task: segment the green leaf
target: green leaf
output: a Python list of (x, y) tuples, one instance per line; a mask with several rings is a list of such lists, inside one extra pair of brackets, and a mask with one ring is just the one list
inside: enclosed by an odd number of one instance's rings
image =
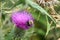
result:
[(47, 25), (47, 31), (45, 36), (47, 36), (50, 30), (50, 26), (51, 26), (48, 21), (48, 17), (46, 15)]
[[(46, 19), (45, 15), (39, 14), (42, 12), (36, 11), (35, 11), (32, 7), (30, 11), (31, 12), (33, 16), (36, 21), (35, 24), (38, 23), (37, 26), (37, 28), (39, 24), (41, 27), (43, 25), (43, 27), (46, 27)], [(33, 11), (33, 12), (32, 13), (32, 11)], [(41, 24), (42, 24), (42, 25), (41, 25)]]
[(43, 8), (34, 2), (30, 0), (26, 0), (27, 4), (31, 5), (32, 7), (40, 11), (41, 13), (46, 15), (50, 17), (54, 22), (55, 23), (56, 23), (54, 19), (46, 12)]

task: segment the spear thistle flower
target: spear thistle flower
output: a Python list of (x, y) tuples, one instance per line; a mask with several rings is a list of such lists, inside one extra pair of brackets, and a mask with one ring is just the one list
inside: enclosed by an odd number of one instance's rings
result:
[(16, 27), (26, 30), (33, 26), (33, 23), (34, 19), (30, 13), (26, 11), (16, 11), (18, 12), (13, 12), (11, 18), (12, 22), (16, 25)]

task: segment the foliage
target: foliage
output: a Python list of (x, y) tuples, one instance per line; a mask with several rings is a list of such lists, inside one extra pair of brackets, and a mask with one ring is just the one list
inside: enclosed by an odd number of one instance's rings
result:
[[(0, 23), (0, 40), (52, 40), (50, 39), (54, 40), (58, 40), (56, 39), (60, 38), (60, 27), (58, 28), (56, 28), (56, 22), (53, 17), (48, 13), (50, 13), (47, 7), (45, 8), (44, 8), (36, 3), (35, 0), (8, 0), (10, 1), (6, 0), (1, 0), (0, 3), (1, 4), (0, 7), (0, 16), (1, 14), (0, 20), (1, 18)], [(32, 14), (34, 18), (34, 26), (28, 30), (22, 30), (18, 28), (16, 28), (14, 24), (12, 22), (10, 18), (12, 13), (12, 12), (17, 11), (19, 10), (26, 10)], [(55, 6), (55, 9), (59, 15), (60, 13), (60, 7), (58, 4), (56, 8)], [(59, 22), (60, 24), (60, 21)], [(52, 22), (52, 23), (51, 24), (51, 22)]]

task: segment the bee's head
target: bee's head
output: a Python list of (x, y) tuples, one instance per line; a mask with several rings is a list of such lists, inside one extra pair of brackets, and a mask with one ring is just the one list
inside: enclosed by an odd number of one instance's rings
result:
[(33, 26), (34, 22), (33, 24), (33, 20), (29, 20), (27, 23), (27, 26)]

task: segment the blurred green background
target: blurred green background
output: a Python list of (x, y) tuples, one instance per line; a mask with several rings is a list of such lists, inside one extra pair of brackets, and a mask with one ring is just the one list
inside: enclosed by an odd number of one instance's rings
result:
[[(40, 5), (36, 3), (36, 0), (1, 0), (0, 3), (0, 40), (58, 40), (59, 37), (60, 39), (60, 27), (58, 28), (54, 28), (56, 25), (54, 18), (50, 16), (52, 15), (49, 14), (49, 9), (47, 7), (45, 8), (40, 7), (42, 6), (38, 6)], [(34, 27), (33, 27), (26, 31), (20, 29), (15, 27), (16, 26), (12, 23), (10, 18), (13, 11), (18, 11), (19, 10), (26, 10), (32, 14), (35, 20), (34, 21)], [(60, 13), (60, 5), (56, 5), (58, 6), (55, 6), (55, 10), (59, 15)], [(60, 25), (60, 20), (59, 23)], [(52, 24), (51, 22), (52, 20)]]

